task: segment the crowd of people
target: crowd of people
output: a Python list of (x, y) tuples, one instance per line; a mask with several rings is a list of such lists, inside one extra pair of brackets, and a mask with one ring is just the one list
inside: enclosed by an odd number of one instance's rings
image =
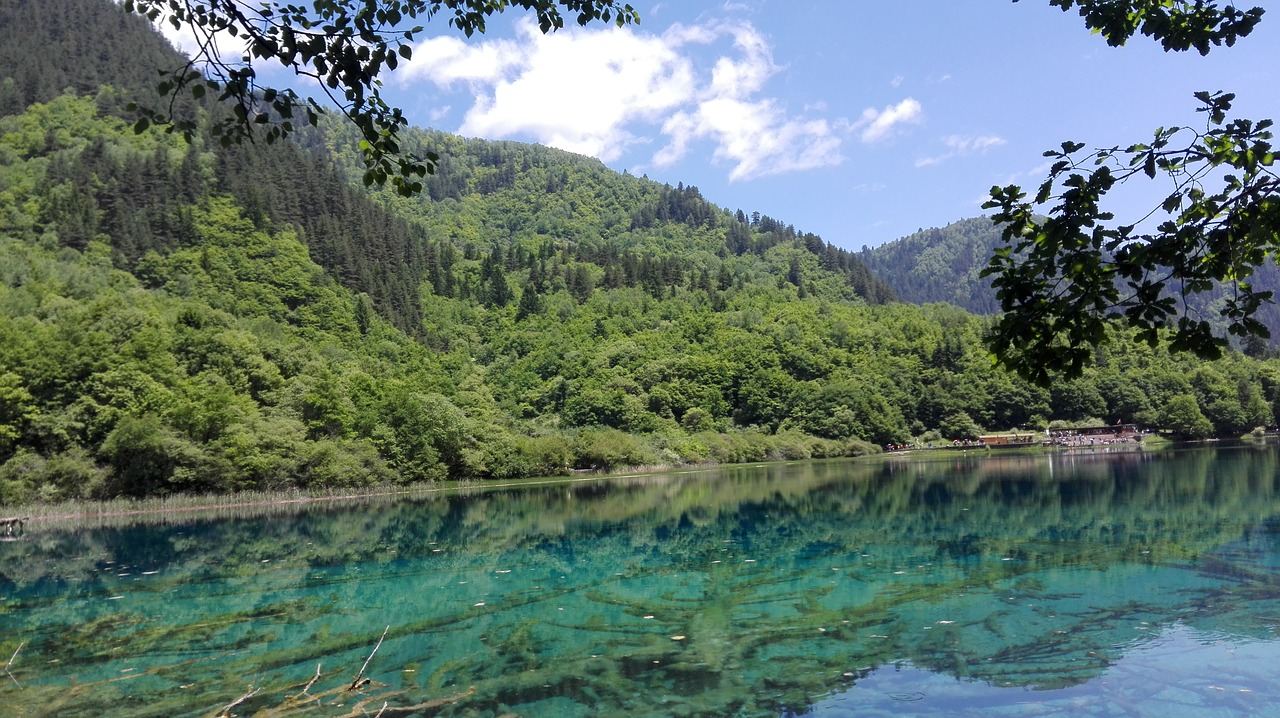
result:
[(917, 441), (912, 443), (894, 444), (885, 444), (884, 448), (886, 452), (897, 452), (913, 450), (932, 449), (969, 448), (985, 448), (985, 444), (981, 440), (973, 439), (957, 439), (949, 441), (944, 440), (923, 442)]
[(1067, 446), (1071, 447), (1137, 443), (1141, 441), (1141, 433), (1135, 429), (1127, 428), (1118, 428), (1113, 432), (1083, 432), (1072, 430), (1054, 431), (1050, 433), (1050, 443), (1055, 446)]
[(994, 446), (1026, 446), (1041, 443), (1048, 445), (1062, 447), (1099, 446), (1104, 445), (1140, 443), (1143, 432), (1133, 425), (1117, 425), (1113, 427), (1094, 427), (1088, 428), (1051, 430), (1044, 434), (1029, 434), (995, 435), (978, 439), (963, 439), (905, 443), (897, 444), (891, 443), (884, 446), (885, 452), (900, 452), (913, 450), (986, 448)]

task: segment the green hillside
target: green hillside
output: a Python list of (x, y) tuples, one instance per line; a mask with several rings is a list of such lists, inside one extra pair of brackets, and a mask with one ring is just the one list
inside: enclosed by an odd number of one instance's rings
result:
[(987, 315), (998, 313), (999, 304), (988, 280), (978, 277), (996, 247), (1001, 246), (1000, 230), (987, 217), (975, 217), (958, 221), (941, 228), (922, 229), (910, 235), (863, 252), (859, 256), (869, 269), (895, 289), (901, 300), (918, 304), (946, 302), (974, 313)]
[[(124, 92), (105, 95), (100, 98), (102, 108), (120, 112), (126, 103), (154, 90), (158, 69), (176, 69), (186, 60), (164, 41), (143, 18), (126, 12), (116, 3), (75, 0), (6, 0), (0, 6), (0, 99), (0, 116), (20, 113), (33, 102), (45, 102), (68, 90), (81, 95), (97, 95), (101, 86), (110, 85)], [(180, 106), (176, 110), (184, 115), (193, 108)]]
[[(855, 255), (766, 215), (718, 208), (692, 187), (665, 185), (612, 171), (597, 161), (534, 145), (473, 140), (421, 129), (408, 138), (441, 154), (441, 167), (417, 198), (357, 187), (352, 129), (330, 119), (289, 143), (222, 147), (205, 135), (191, 143), (153, 128), (135, 134), (124, 103), (143, 92), (134, 65), (91, 62), (109, 28), (134, 22), (107, 0), (57, 0), (56, 11), (82, 18), (87, 30), (64, 38), (70, 59), (0, 122), (0, 503), (246, 489), (343, 486), (567, 473), (571, 469), (860, 454), (885, 444), (975, 437), (982, 429), (1042, 428), (1050, 422), (1139, 421), (1193, 436), (1236, 435), (1272, 422), (1280, 393), (1280, 365), (1234, 355), (1209, 365), (1116, 340), (1082, 379), (1043, 390), (995, 369), (980, 342), (986, 321), (952, 306), (905, 304)], [(112, 41), (137, 44), (128, 57), (164, 57), (165, 42), (145, 27)], [(28, 2), (0, 4), (0, 27), (30, 29)], [(33, 74), (5, 64), (5, 88)], [(217, 105), (191, 106), (196, 118), (217, 117)], [(79, 68), (93, 66), (91, 78), (72, 81)]]

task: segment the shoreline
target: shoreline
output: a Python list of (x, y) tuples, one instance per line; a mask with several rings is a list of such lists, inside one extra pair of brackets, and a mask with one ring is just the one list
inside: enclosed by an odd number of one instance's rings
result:
[[(679, 466), (635, 466), (608, 472), (499, 480), (477, 480), (444, 481), (414, 486), (373, 486), (356, 489), (316, 490), (313, 494), (301, 489), (288, 489), (275, 492), (248, 491), (223, 494), (181, 495), (135, 499), (84, 500), (49, 504), (24, 504), (1, 507), (0, 514), (20, 516), (26, 526), (49, 525), (144, 517), (161, 518), (206, 514), (271, 512), (269, 510), (374, 500), (398, 500), (408, 498), (445, 496), (460, 493), (641, 478), (656, 475), (683, 475), (739, 466), (752, 466), (764, 463), (792, 463), (792, 459), (775, 461), (728, 464), (704, 463)], [(867, 457), (848, 457), (853, 460)]]
[[(87, 523), (135, 518), (198, 517), (202, 515), (270, 513), (275, 510), (373, 500), (398, 500), (421, 497), (441, 497), (460, 493), (643, 478), (658, 475), (681, 475), (741, 467), (796, 463), (796, 459), (780, 459), (732, 464), (704, 463), (675, 466), (667, 465), (643, 465), (606, 472), (501, 480), (480, 479), (439, 482), (414, 486), (372, 486), (359, 489), (321, 489), (311, 492), (301, 489), (288, 489), (275, 492), (238, 492), (226, 494), (182, 495), (136, 499), (85, 500), (50, 504), (25, 504), (0, 507), (0, 514), (21, 516), (28, 526)], [(1160, 437), (1148, 437), (1153, 440), (1135, 443), (1076, 447), (1043, 445), (994, 450), (988, 447), (942, 447), (883, 452), (861, 456), (811, 460), (856, 461), (912, 457), (933, 459), (953, 455), (991, 455), (1044, 454), (1083, 449), (1122, 449), (1127, 451), (1165, 447), (1172, 442)]]

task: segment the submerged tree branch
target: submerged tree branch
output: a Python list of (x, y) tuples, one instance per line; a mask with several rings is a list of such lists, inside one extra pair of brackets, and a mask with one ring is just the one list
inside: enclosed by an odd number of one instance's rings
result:
[[(360, 669), (357, 675), (350, 685), (347, 690), (352, 691), (363, 685), (362, 680), (366, 669), (375, 654), (382, 644), (389, 630), (389, 624), (384, 630), (382, 635)], [(368, 683), (368, 679), (364, 679), (364, 683)]]

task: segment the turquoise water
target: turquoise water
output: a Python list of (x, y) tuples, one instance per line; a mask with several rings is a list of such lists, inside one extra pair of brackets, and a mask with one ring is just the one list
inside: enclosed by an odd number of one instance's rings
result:
[(0, 713), (7, 715), (377, 715), (489, 716), (1235, 716), (1280, 715), (1280, 454), (1272, 447), (1176, 451), (913, 458), (769, 465), (323, 507), (265, 509), (229, 517), (73, 527), (29, 525), (22, 540), (0, 543), (0, 664), (17, 650), (0, 679)]

